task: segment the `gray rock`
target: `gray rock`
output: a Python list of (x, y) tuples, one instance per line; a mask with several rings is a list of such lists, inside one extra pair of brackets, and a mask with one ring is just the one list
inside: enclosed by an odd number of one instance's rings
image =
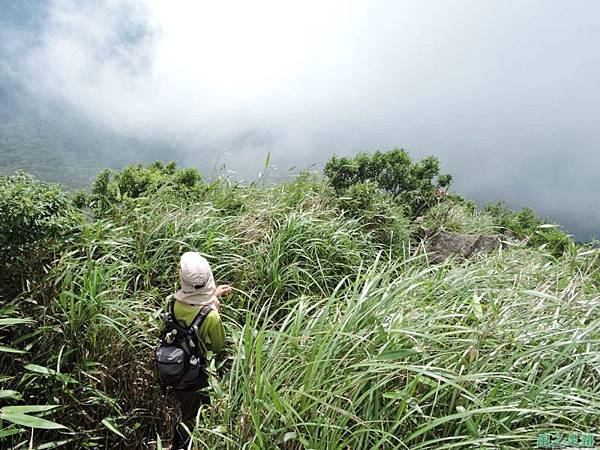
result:
[(496, 250), (502, 246), (501, 235), (468, 234), (446, 231), (439, 231), (425, 237), (424, 242), (424, 247), (430, 261), (435, 264), (441, 262), (450, 257), (456, 257), (460, 259), (465, 260), (479, 254), (485, 254)]

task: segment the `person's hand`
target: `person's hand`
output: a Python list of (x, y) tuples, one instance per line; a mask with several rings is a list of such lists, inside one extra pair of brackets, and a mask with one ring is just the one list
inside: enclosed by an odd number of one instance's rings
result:
[(232, 292), (232, 287), (229, 285), (218, 285), (215, 291), (215, 296), (219, 297), (222, 296), (227, 295)]

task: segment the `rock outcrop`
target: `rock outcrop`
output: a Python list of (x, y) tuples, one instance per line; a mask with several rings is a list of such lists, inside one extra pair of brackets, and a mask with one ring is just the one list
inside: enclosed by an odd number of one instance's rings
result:
[(424, 236), (424, 248), (430, 261), (435, 264), (439, 263), (450, 257), (456, 257), (464, 260), (479, 254), (485, 254), (496, 250), (502, 246), (502, 236), (498, 235), (472, 234), (467, 234), (448, 231), (438, 231), (433, 234)]

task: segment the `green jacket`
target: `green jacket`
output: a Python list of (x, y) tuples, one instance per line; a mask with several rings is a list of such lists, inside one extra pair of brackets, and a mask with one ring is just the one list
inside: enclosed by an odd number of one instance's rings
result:
[[(204, 342), (206, 349), (215, 352), (219, 352), (224, 348), (225, 340), (225, 331), (218, 311), (212, 310), (205, 318), (197, 333), (200, 341)], [(188, 305), (176, 300), (174, 306), (174, 311), (175, 319), (189, 327), (202, 307)]]

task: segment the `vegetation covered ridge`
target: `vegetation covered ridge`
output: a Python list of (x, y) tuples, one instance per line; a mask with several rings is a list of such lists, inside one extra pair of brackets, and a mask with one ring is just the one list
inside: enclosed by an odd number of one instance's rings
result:
[[(514, 212), (497, 203), (479, 211), (473, 203), (449, 191), (451, 176), (442, 174), (435, 157), (413, 161), (405, 151), (397, 150), (329, 160), (323, 174), (303, 173), (291, 182), (239, 184), (225, 177), (206, 182), (198, 171), (159, 162), (99, 173), (90, 191), (73, 194), (24, 174), (0, 177), (0, 448), (103, 448), (160, 449), (174, 419), (173, 409), (159, 389), (153, 364), (153, 350), (158, 342), (166, 296), (177, 289), (177, 261), (182, 252), (196, 250), (208, 258), (218, 280), (233, 285), (235, 293), (223, 303), (222, 312), (229, 337), (225, 357), (209, 356), (211, 405), (201, 410), (194, 437), (199, 448), (240, 449), (414, 449), (533, 448), (541, 435), (579, 433), (598, 440), (600, 311), (600, 251), (591, 244), (577, 245), (560, 228), (537, 217), (531, 209)], [(498, 235), (505, 245), (488, 254), (431, 264), (421, 229)]]

